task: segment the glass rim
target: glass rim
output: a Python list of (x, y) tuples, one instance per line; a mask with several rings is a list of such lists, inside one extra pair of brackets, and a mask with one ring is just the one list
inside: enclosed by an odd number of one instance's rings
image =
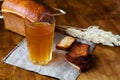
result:
[(36, 22), (40, 22), (39, 19), (41, 16), (41, 14), (44, 15), (42, 14), (47, 15), (53, 18), (54, 22), (55, 20), (54, 14), (53, 16), (51, 13), (43, 12), (41, 12), (36, 15), (34, 15), (35, 17), (31, 19), (30, 16), (30, 15), (25, 16), (24, 19), (26, 19), (30, 21), (31, 23)]
[[(28, 19), (30, 18), (26, 17), (24, 19), (24, 24), (25, 26), (29, 26), (30, 28), (30, 25), (32, 29), (34, 27), (31, 25), (34, 25), (34, 23), (39, 23), (37, 24), (46, 23), (44, 24), (48, 23), (50, 25), (55, 25), (55, 21), (56, 23), (55, 18), (52, 14), (51, 16), (51, 14), (42, 12), (41, 14), (44, 14), (45, 17), (45, 15), (50, 16), (50, 19), (52, 16), (52, 23), (51, 23), (47, 21), (39, 21), (39, 17), (37, 21), (32, 21)], [(40, 15), (40, 17), (41, 17), (41, 16)]]

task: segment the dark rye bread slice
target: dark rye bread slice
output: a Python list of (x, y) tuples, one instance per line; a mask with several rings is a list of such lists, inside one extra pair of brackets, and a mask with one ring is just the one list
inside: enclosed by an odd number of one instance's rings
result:
[(67, 61), (68, 61), (78, 68), (82, 69), (80, 70), (83, 71), (84, 71), (88, 69), (89, 68), (90, 68), (92, 61), (92, 57), (89, 53), (88, 55), (89, 47), (89, 45), (80, 43), (74, 43), (73, 46), (72, 45), (70, 51), (65, 55), (67, 56), (65, 56)]

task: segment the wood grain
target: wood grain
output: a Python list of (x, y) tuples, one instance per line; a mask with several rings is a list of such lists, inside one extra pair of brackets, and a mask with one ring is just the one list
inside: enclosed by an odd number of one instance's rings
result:
[[(46, 3), (54, 7), (60, 8), (67, 12), (67, 14), (66, 15), (56, 16), (56, 24), (63, 25), (68, 25), (76, 27), (85, 28), (91, 25), (96, 25), (100, 26), (100, 28), (108, 31), (112, 31), (115, 34), (119, 34), (120, 36), (120, 0), (44, 0)], [(110, 47), (99, 44), (96, 48), (93, 54), (94, 58), (94, 63), (93, 67), (89, 70), (83, 73), (79, 76), (77, 80), (119, 80), (120, 78), (120, 47)], [(31, 72), (18, 68), (14, 67), (4, 63), (0, 62), (0, 80), (56, 80), (56, 79), (45, 76), (39, 75), (35, 73)], [(23, 38), (23, 37), (15, 33), (8, 31), (4, 29), (4, 25), (3, 20), (0, 20), (0, 60), (6, 56), (10, 50), (12, 50)]]

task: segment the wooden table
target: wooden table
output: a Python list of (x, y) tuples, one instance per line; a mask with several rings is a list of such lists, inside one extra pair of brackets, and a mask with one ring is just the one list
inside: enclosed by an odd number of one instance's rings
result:
[[(67, 14), (65, 15), (57, 16), (56, 19), (56, 24), (67, 25), (73, 26), (76, 27), (85, 28), (91, 25), (96, 25), (100, 26), (100, 28), (108, 31), (112, 31), (115, 34), (119, 34), (120, 36), (120, 0), (45, 0), (46, 3), (54, 7), (60, 8), (67, 12)], [(81, 73), (77, 80), (120, 80), (120, 46), (118, 47), (114, 47), (104, 46), (100, 44), (96, 46), (96, 48), (93, 53), (94, 59), (94, 63), (93, 67), (89, 70), (83, 73)], [(40, 75), (36, 73), (27, 71), (10, 65), (0, 62), (0, 80), (54, 80), (56, 79), (45, 76)], [(17, 34), (13, 32), (9, 31), (4, 28), (4, 24), (3, 20), (0, 20), (0, 60), (2, 59), (16, 46), (24, 37)]]

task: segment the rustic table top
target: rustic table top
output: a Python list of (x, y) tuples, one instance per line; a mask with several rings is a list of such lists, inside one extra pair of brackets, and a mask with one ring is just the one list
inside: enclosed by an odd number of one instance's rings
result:
[[(89, 26), (94, 25), (100, 26), (100, 28), (108, 31), (112, 31), (115, 35), (116, 34), (120, 35), (120, 0), (44, 0), (47, 4), (51, 5), (51, 6), (63, 9), (67, 13), (66, 15), (56, 16), (56, 24), (64, 25), (68, 25), (76, 27), (85, 28)], [(100, 44), (98, 45), (97, 45), (93, 53), (94, 63), (93, 67), (89, 70), (85, 72), (81, 73), (77, 80), (119, 80), (120, 78), (120, 46), (118, 47), (113, 47), (105, 46)], [(0, 62), (0, 80), (56, 80), (56, 79), (41, 75), (40, 75), (36, 73), (21, 69), (4, 63)], [(0, 60), (1, 60), (21, 41), (24, 37), (20, 35), (13, 32), (9, 31), (4, 28), (4, 21), (2, 20), (0, 20)]]

